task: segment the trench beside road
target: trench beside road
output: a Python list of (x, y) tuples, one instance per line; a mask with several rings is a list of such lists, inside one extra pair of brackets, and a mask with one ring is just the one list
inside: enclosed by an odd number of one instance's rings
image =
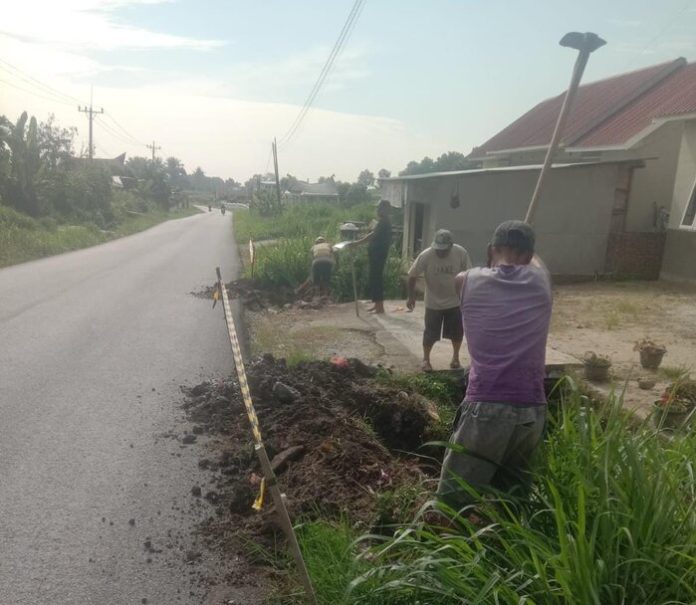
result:
[(208, 377), (229, 374), (232, 367), (222, 310), (211, 311), (211, 302), (189, 294), (215, 282), (215, 266), (221, 265), (225, 279), (231, 279), (238, 266), (229, 214), (207, 213), (164, 223), (145, 232), (92, 248), (0, 270), (0, 604), (203, 603), (205, 590), (197, 580), (210, 569), (191, 529), (211, 511), (191, 497), (190, 488), (199, 481), (195, 450), (200, 444), (182, 445), (181, 436), (186, 427), (180, 407), (180, 384), (195, 384)]

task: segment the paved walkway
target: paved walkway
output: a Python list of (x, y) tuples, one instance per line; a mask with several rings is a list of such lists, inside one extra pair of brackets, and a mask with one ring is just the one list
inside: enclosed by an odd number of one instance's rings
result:
[[(417, 359), (422, 359), (422, 339), (425, 308), (420, 301), (412, 313), (408, 311), (404, 301), (385, 301), (385, 315), (367, 315), (378, 326), (377, 339), (384, 340), (389, 335), (409, 351)], [(452, 351), (449, 341), (441, 341), (435, 345), (431, 354), (431, 362), (435, 370), (447, 369), (450, 363)], [(562, 369), (568, 367), (580, 365), (577, 359), (560, 351), (547, 347), (547, 368), (552, 369)], [(471, 362), (464, 342), (460, 356), (462, 365), (467, 366)], [(364, 301), (361, 305), (361, 315), (365, 316), (368, 306)]]

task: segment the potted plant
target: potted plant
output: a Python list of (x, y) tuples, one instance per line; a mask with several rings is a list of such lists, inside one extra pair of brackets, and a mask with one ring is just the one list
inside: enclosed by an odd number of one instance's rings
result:
[(654, 419), (658, 427), (678, 428), (690, 422), (696, 413), (696, 381), (685, 378), (674, 383), (667, 387), (659, 400), (655, 402), (656, 413)]
[(655, 370), (659, 367), (666, 352), (666, 347), (657, 344), (651, 340), (647, 339), (643, 339), (635, 343), (634, 350), (639, 351), (642, 368)]
[(611, 366), (611, 361), (607, 356), (599, 355), (589, 350), (585, 355), (583, 359), (584, 364), (585, 378), (590, 381), (599, 382), (606, 382), (609, 377), (609, 369)]

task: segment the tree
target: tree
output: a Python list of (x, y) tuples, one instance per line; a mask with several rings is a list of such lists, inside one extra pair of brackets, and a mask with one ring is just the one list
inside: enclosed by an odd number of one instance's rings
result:
[(50, 169), (55, 169), (58, 164), (67, 160), (74, 155), (73, 142), (78, 130), (74, 127), (68, 128), (62, 128), (55, 123), (55, 118), (54, 114), (50, 114), (48, 120), (40, 124), (38, 131), (38, 142), (42, 161), (46, 163)]
[(282, 191), (290, 191), (294, 190), (297, 186), (298, 182), (299, 182), (297, 178), (290, 174), (287, 174), (286, 176), (280, 179), (280, 185)]
[(367, 169), (364, 169), (359, 175), (357, 179), (357, 183), (365, 187), (369, 187), (373, 185), (375, 181), (375, 178), (373, 173)]
[(1, 193), (4, 200), (19, 211), (35, 216), (39, 216), (42, 210), (40, 202), (36, 194), (35, 184), (42, 164), (39, 143), (37, 122), (35, 117), (29, 119), (27, 112), (23, 112), (14, 125), (3, 115), (2, 120), (2, 145), (5, 149), (8, 176), (2, 181)]
[(333, 174), (329, 177), (319, 177), (318, 182), (319, 183), (335, 183), (335, 174)]
[(467, 159), (462, 153), (451, 151), (441, 155), (434, 161), (429, 157), (424, 157), (420, 162), (414, 161), (409, 162), (404, 170), (398, 174), (402, 175), (422, 174), (433, 172), (448, 172), (476, 168), (477, 164)]
[(391, 176), (391, 172), (388, 170), (383, 168), (381, 169), (380, 169), (378, 173), (378, 177), (381, 179), (388, 178)]

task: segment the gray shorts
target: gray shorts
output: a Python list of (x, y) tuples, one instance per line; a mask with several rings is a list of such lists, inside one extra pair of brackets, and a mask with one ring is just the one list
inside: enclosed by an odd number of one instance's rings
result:
[(437, 496), (454, 508), (459, 509), (473, 501), (462, 485), (462, 480), (479, 491), (489, 486), (506, 492), (525, 491), (530, 487), (529, 462), (543, 435), (546, 418), (547, 406), (498, 403), (483, 403), (463, 402), (459, 410), (460, 414), (451, 441), (455, 448), (447, 450), (443, 463)]

